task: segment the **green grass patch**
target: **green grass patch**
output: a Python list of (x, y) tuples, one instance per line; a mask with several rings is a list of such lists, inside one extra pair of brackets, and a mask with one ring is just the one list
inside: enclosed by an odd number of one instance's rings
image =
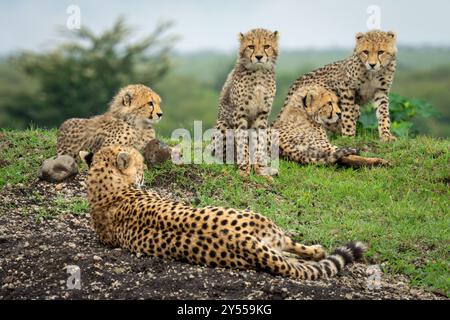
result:
[[(253, 176), (247, 181), (243, 180), (232, 165), (191, 165), (175, 166), (168, 162), (149, 169), (146, 175), (146, 184), (156, 190), (160, 187), (169, 188), (176, 194), (190, 192), (195, 199), (191, 202), (198, 206), (219, 205), (244, 209), (249, 208), (264, 214), (304, 243), (320, 243), (330, 249), (340, 244), (356, 239), (366, 242), (370, 246), (367, 255), (370, 263), (382, 263), (385, 272), (406, 274), (410, 277), (412, 285), (424, 287), (450, 295), (450, 256), (449, 252), (450, 236), (450, 194), (449, 190), (450, 176), (450, 140), (420, 136), (413, 139), (402, 138), (393, 143), (383, 144), (370, 135), (362, 135), (355, 139), (343, 138), (333, 138), (336, 144), (342, 146), (370, 147), (366, 155), (385, 157), (393, 166), (386, 168), (365, 168), (355, 169), (332, 166), (303, 166), (287, 161), (280, 161), (280, 175), (271, 183), (262, 178)], [(2, 144), (6, 137), (14, 146), (0, 153), (0, 162), (6, 160), (9, 164), (0, 168), (0, 184), (25, 182), (36, 176), (42, 160), (54, 154), (55, 131), (30, 130), (21, 132), (3, 132)], [(87, 204), (83, 198), (77, 203), (71, 202), (69, 211), (87, 212)]]

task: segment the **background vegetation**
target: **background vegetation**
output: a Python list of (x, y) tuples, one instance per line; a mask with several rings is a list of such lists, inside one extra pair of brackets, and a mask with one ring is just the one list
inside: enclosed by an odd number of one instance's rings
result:
[[(401, 138), (394, 143), (382, 144), (376, 135), (363, 134), (354, 139), (337, 138), (332, 142), (340, 146), (352, 145), (370, 148), (368, 155), (382, 156), (391, 162), (392, 167), (351, 169), (334, 166), (303, 166), (287, 161), (280, 160), (280, 175), (271, 183), (261, 177), (251, 176), (249, 180), (241, 178), (232, 165), (191, 165), (175, 166), (170, 161), (146, 171), (146, 186), (158, 190), (170, 190), (172, 195), (199, 207), (209, 205), (220, 205), (239, 208), (249, 208), (267, 216), (303, 243), (310, 244), (322, 243), (327, 250), (356, 238), (369, 244), (367, 264), (380, 264), (384, 272), (408, 274), (413, 286), (421, 286), (450, 297), (450, 254), (448, 247), (450, 240), (449, 183), (450, 139), (441, 139), (419, 136), (415, 138)], [(36, 180), (42, 160), (55, 154), (56, 130), (31, 129), (22, 131), (0, 131), (0, 189), (6, 184), (26, 184)], [(55, 210), (51, 212), (41, 212), (37, 218), (44, 219), (68, 212), (75, 215), (87, 213), (87, 201), (78, 197), (69, 202), (54, 203)]]
[[(194, 120), (202, 120), (205, 128), (212, 126), (216, 117), (218, 96), (227, 75), (234, 65), (236, 53), (200, 52), (188, 54), (176, 54), (172, 49), (177, 37), (170, 33), (170, 23), (164, 23), (143, 39), (131, 42), (132, 31), (120, 18), (110, 29), (97, 36), (86, 27), (75, 33), (67, 33), (67, 42), (51, 52), (21, 52), (0, 60), (0, 127), (23, 129), (32, 123), (40, 127), (55, 128), (66, 119), (72, 117), (86, 117), (103, 112), (119, 87), (131, 83), (143, 83), (149, 85), (163, 97), (164, 119), (158, 126), (157, 133), (169, 137), (174, 128), (191, 128)], [(393, 89), (396, 94), (391, 98), (394, 130), (398, 136), (419, 132), (430, 135), (444, 137), (450, 136), (450, 90), (450, 48), (409, 48), (401, 47), (399, 51), (399, 66)], [(330, 50), (321, 51), (282, 51), (277, 66), (277, 95), (271, 117), (275, 117), (281, 107), (289, 86), (300, 75), (324, 64), (347, 57), (352, 50)], [(369, 106), (363, 109), (360, 126), (370, 129), (376, 128), (375, 114)]]
[[(365, 106), (360, 121), (360, 135), (351, 141), (341, 138), (333, 141), (337, 144), (364, 147), (392, 162), (392, 168), (362, 169), (357, 170), (334, 167), (307, 166), (281, 161), (280, 176), (271, 184), (257, 176), (243, 182), (232, 166), (205, 165), (177, 167), (166, 163), (147, 172), (147, 183), (152, 187), (167, 186), (175, 193), (195, 193), (194, 205), (222, 205), (253, 209), (266, 215), (306, 243), (321, 243), (329, 248), (351, 239), (359, 239), (370, 243), (369, 262), (380, 263), (386, 272), (400, 272), (409, 275), (413, 284), (426, 286), (449, 296), (449, 277), (449, 162), (450, 112), (450, 48), (412, 48), (400, 47), (399, 66), (391, 97), (393, 129), (401, 138), (393, 144), (381, 144), (371, 131), (376, 129), (375, 115), (370, 106)], [(166, 142), (175, 128), (191, 128), (194, 120), (202, 120), (205, 128), (211, 127), (215, 121), (220, 90), (235, 60), (236, 53), (202, 52), (179, 54), (172, 52), (175, 36), (170, 33), (170, 24), (162, 24), (144, 39), (130, 42), (131, 31), (122, 20), (118, 20), (111, 29), (97, 36), (87, 28), (71, 35), (67, 42), (49, 53), (23, 52), (0, 59), (0, 127), (4, 129), (24, 129), (33, 124), (29, 130), (0, 130), (0, 185), (26, 183), (36, 178), (41, 161), (55, 154), (56, 127), (68, 117), (86, 117), (103, 112), (115, 92), (125, 84), (141, 82), (150, 86), (162, 96), (165, 115), (156, 131)], [(300, 75), (324, 64), (346, 57), (352, 52), (348, 50), (282, 51), (277, 68), (278, 90), (272, 117), (276, 116), (291, 83)], [(86, 210), (86, 201), (69, 206), (74, 212)], [(419, 133), (416, 138), (407, 138)]]

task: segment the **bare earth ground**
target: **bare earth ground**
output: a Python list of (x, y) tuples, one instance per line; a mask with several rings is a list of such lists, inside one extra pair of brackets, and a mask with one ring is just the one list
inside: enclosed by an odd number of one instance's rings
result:
[[(80, 174), (74, 179), (58, 185), (40, 181), (35, 181), (29, 185), (7, 186), (0, 191), (0, 299), (441, 299), (442, 297), (421, 290), (410, 288), (406, 277), (382, 274), (379, 282), (368, 281), (367, 264), (356, 264), (345, 270), (340, 276), (329, 280), (299, 282), (254, 271), (242, 271), (194, 266), (183, 263), (164, 261), (156, 258), (133, 255), (124, 250), (108, 248), (99, 243), (95, 234), (91, 228), (88, 214), (74, 215), (68, 212), (55, 214), (53, 218), (39, 219), (43, 212), (55, 212), (53, 201), (56, 197), (69, 200), (74, 197), (86, 197), (85, 174)], [(78, 265), (81, 272), (81, 289), (67, 290), (66, 283), (69, 275), (64, 268), (69, 265)], [(165, 195), (173, 195), (167, 191)]]

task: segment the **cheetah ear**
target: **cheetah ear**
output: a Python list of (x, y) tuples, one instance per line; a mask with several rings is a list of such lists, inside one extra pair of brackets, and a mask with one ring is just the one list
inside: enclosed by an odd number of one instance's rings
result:
[(118, 169), (123, 170), (127, 168), (129, 166), (130, 158), (129, 154), (125, 152), (120, 152), (117, 157), (117, 165)]
[(245, 36), (241, 31), (238, 35), (239, 42), (240, 41), (242, 41), (245, 37)]
[(309, 108), (312, 104), (314, 97), (313, 93), (311, 92), (306, 92), (304, 96), (302, 97), (303, 107), (304, 109)]
[(355, 38), (358, 42), (360, 40), (364, 37), (364, 33), (360, 32), (358, 32), (355, 37)]
[(128, 93), (126, 93), (123, 98), (123, 105), (126, 106), (130, 106), (131, 104), (132, 98), (130, 94)]
[(93, 154), (92, 152), (80, 151), (79, 154), (80, 159), (90, 168), (92, 164), (93, 158)]
[(274, 31), (272, 34), (273, 39), (276, 41), (278, 41), (279, 37), (279, 32), (278, 31)]
[(387, 34), (388, 36), (395, 40), (396, 38), (396, 33), (392, 31), (388, 31)]

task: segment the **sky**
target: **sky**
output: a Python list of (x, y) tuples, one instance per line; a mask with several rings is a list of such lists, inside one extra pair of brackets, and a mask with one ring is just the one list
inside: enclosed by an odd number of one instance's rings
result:
[(368, 30), (367, 22), (370, 17), (367, 12), (368, 6), (375, 5), (380, 8), (380, 27), (384, 30), (393, 30), (398, 33), (399, 44), (417, 46), (428, 45), (450, 47), (450, 0), (430, 0), (426, 1), (408, 0), (272, 0), (166, 0), (162, 1), (152, 0), (18, 0), (12, 1), (0, 0), (0, 23), (1, 29), (0, 54), (4, 55), (20, 50), (43, 50), (50, 49), (65, 39), (58, 32), (58, 28), (64, 27), (69, 16), (67, 9), (71, 4), (80, 7), (81, 24), (99, 32), (110, 26), (117, 17), (122, 15), (135, 30), (137, 38), (150, 32), (159, 21), (173, 21), (174, 25), (170, 32), (181, 36), (174, 49), (181, 52), (204, 50), (231, 51), (237, 48), (237, 34), (256, 27), (262, 27), (272, 30), (278, 30), (280, 34), (280, 47), (287, 49), (317, 49), (343, 47), (353, 47), (354, 33)]

